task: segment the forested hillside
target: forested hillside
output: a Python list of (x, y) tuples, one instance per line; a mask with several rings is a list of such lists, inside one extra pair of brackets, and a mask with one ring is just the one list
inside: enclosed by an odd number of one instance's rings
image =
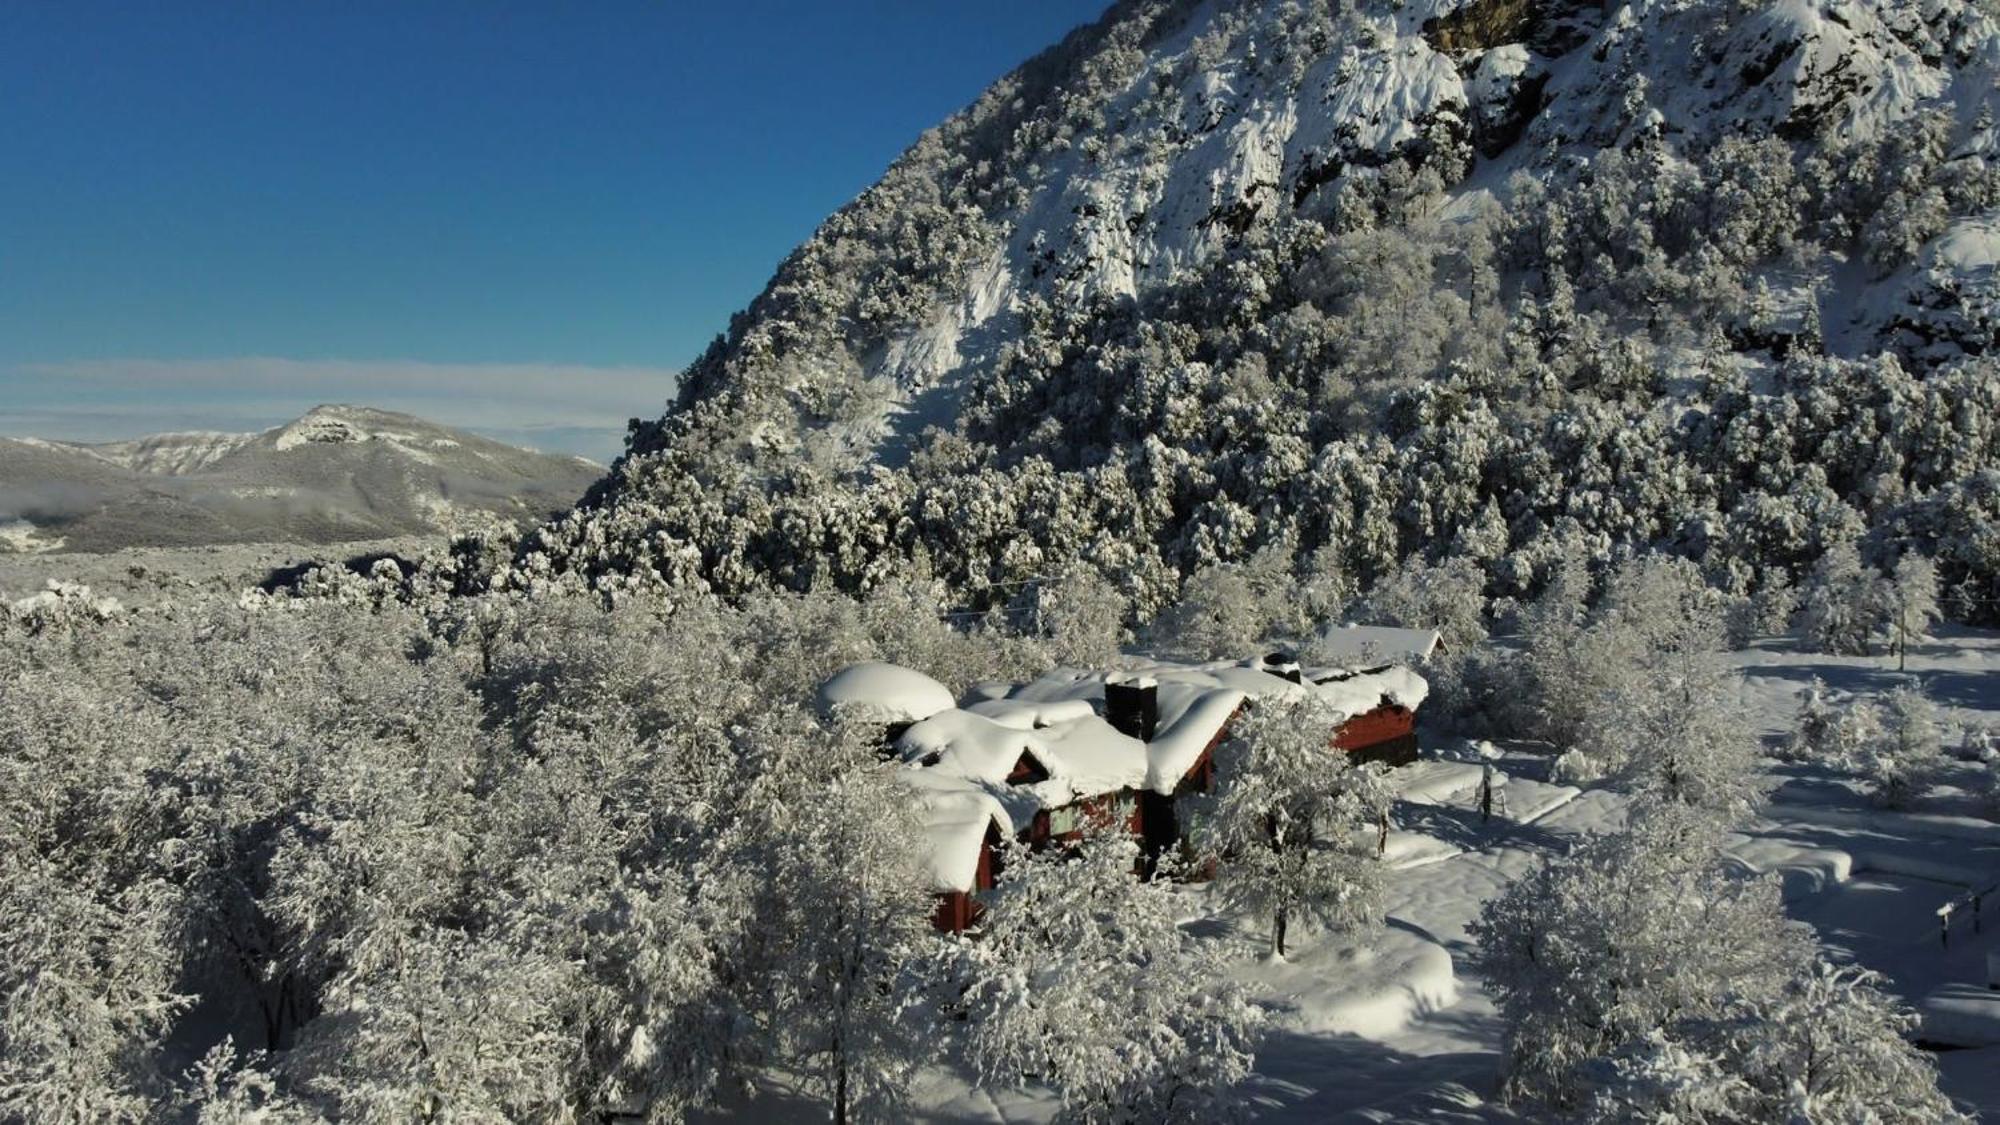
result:
[(1196, 3), (1123, 2), (917, 142), (875, 187), (830, 219), (688, 373), (668, 414), (634, 427), (629, 453), (579, 510), (527, 537), (510, 566), (451, 569), (451, 586), (746, 591), (762, 586), (865, 591), (890, 575), (937, 576), (965, 609), (1031, 609), (1061, 583), (1104, 581), (1136, 624), (1157, 615), (1190, 575), (1250, 561), (1368, 584), (1415, 556), (1477, 562), (1499, 598), (1537, 590), (1557, 558), (1673, 551), (1740, 593), (1797, 577), (1831, 546), (1853, 543), (1884, 568), (1911, 548), (1936, 555), (1956, 614), (1988, 622), (2000, 615), (1996, 365), (2000, 31), (1990, 7), (1962, 3), (1483, 0), (1470, 4)]

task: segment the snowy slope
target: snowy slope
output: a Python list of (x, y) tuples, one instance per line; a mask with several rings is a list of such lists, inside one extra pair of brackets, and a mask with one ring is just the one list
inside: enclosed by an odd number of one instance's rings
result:
[[(989, 374), (1023, 310), (1039, 300), (1074, 305), (1125, 301), (1214, 267), (1236, 243), (1292, 214), (1321, 215), (1350, 172), (1401, 160), (1452, 179), (1489, 180), (1459, 163), (1469, 139), (1500, 168), (1559, 176), (1571, 155), (1624, 146), (1648, 131), (1686, 149), (1735, 133), (1844, 141), (1881, 136), (1923, 108), (1949, 102), (1958, 108), (1961, 142), (1992, 156), (1992, 137), (1975, 132), (1979, 107), (1993, 104), (2000, 45), (1992, 23), (1955, 4), (1788, 0), (1751, 7), (1652, 0), (1604, 6), (1548, 0), (1421, 0), (1344, 22), (1285, 4), (1120, 5), (1108, 19), (1117, 34), (1154, 36), (1142, 55), (1087, 56), (1076, 77), (1101, 82), (1103, 93), (1069, 115), (981, 220), (977, 250), (950, 261), (934, 301), (873, 337), (831, 341), (788, 355), (770, 374), (802, 394), (842, 371), (875, 381), (891, 408), (840, 421), (874, 439), (951, 419), (925, 391)], [(813, 253), (868, 253), (865, 234), (833, 222), (779, 274), (774, 291)], [(1925, 268), (1952, 270), (1957, 258), (1940, 248)]]
[[(1303, 553), (1331, 545), (1360, 577), (1473, 532), (1467, 511), (1490, 510), (1488, 567), (1531, 574), (1555, 524), (1573, 517), (1620, 549), (1654, 549), (1689, 512), (1651, 513), (1644, 495), (1593, 505), (1565, 498), (1613, 492), (1620, 476), (1560, 482), (1564, 464), (1485, 496), (1477, 489), (1528, 464), (1489, 443), (1410, 451), (1392, 487), (1367, 478), (1392, 458), (1376, 439), (1422, 426), (1444, 443), (1451, 410), (1419, 408), (1392, 425), (1389, 400), (1428, 385), (1480, 392), (1514, 441), (1551, 412), (1620, 413), (1619, 430), (1681, 442), (1676, 413), (1730, 370), (1761, 395), (1793, 395), (1776, 370), (1802, 342), (1819, 381), (1887, 355), (1911, 374), (1985, 379), (1993, 329), (1992, 220), (2000, 201), (2000, 143), (1993, 125), (2000, 27), (1982, 7), (1943, 0), (1376, 0), (1354, 5), (1266, 0), (1124, 0), (924, 136), (869, 190), (829, 219), (684, 377), (670, 413), (635, 428), (629, 454), (577, 510), (526, 542), (513, 579), (621, 587), (869, 586), (887, 573), (933, 573), (982, 609), (1034, 577), (1090, 565), (1131, 591), (1141, 621), (1190, 573), (1282, 542)], [(1690, 485), (1727, 520), (1749, 521), (1770, 496), (1809, 496), (1828, 486), (1789, 464), (1781, 480), (1723, 465)], [(1831, 488), (1871, 526), (1884, 506), (1943, 484), (1925, 479), (1905, 494), (1839, 479)], [(1811, 561), (1757, 546), (1750, 569)], [(1763, 543), (1755, 526), (1689, 541)], [(1693, 469), (1714, 465), (1710, 449), (1680, 449)], [(1636, 490), (1658, 496), (1687, 484), (1667, 478)]]

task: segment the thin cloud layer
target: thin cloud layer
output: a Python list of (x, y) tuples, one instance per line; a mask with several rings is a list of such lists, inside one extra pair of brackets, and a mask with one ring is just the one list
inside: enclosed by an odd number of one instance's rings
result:
[(0, 372), (0, 434), (78, 441), (119, 440), (165, 430), (255, 430), (282, 423), (323, 402), (340, 402), (406, 412), (511, 442), (608, 461), (621, 450), (627, 418), (657, 416), (674, 391), (677, 373), (668, 369), (550, 364), (445, 364), (405, 361), (297, 360), (263, 356), (212, 360), (117, 359), (24, 364)]

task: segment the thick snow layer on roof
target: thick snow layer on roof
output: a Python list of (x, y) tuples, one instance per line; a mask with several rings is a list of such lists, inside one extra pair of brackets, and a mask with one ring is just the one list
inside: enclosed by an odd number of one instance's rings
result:
[(971, 891), (976, 885), (979, 860), (989, 826), (1009, 835), (1014, 830), (1008, 815), (993, 796), (974, 788), (929, 786), (921, 776), (908, 779), (917, 791), (920, 804), (919, 817), (928, 846), (926, 859), (933, 889), (940, 892)]
[(1428, 681), (1408, 667), (1397, 665), (1370, 671), (1336, 674), (1310, 669), (1308, 675), (1315, 679), (1315, 689), (1320, 697), (1337, 710), (1350, 717), (1374, 710), (1385, 702), (1413, 710), (1417, 710), (1428, 697)]
[(952, 708), (956, 702), (951, 692), (931, 677), (911, 669), (882, 662), (866, 662), (845, 668), (827, 680), (819, 691), (819, 701), (824, 709), (846, 706), (864, 708), (890, 722), (915, 722)]
[[(1315, 695), (1350, 717), (1372, 710), (1387, 701), (1415, 709), (1428, 691), (1423, 678), (1400, 665), (1362, 672), (1305, 669), (1303, 684), (1273, 674), (1253, 660), (1195, 665), (1143, 661), (1119, 672), (1056, 669), (1001, 698), (977, 697), (961, 709), (949, 702), (914, 721), (895, 744), (905, 765), (902, 776), (923, 804), (932, 873), (940, 890), (967, 890), (973, 885), (986, 822), (1003, 825), (1010, 834), (1025, 829), (1039, 812), (1104, 794), (1142, 788), (1170, 796), (1248, 700)], [(904, 714), (939, 702), (944, 689), (920, 674), (888, 665), (863, 665), (835, 677), (822, 699), (839, 686), (840, 701), (880, 705), (913, 676), (938, 688), (936, 693), (915, 689), (916, 702), (904, 705)], [(1157, 719), (1153, 741), (1145, 742), (1116, 730), (1102, 713), (1108, 681), (1149, 680), (1156, 689)], [(1006, 782), (1025, 753), (1041, 764), (1049, 778), (1025, 785)]]
[(1004, 782), (1025, 753), (1048, 768), (1050, 756), (1041, 741), (1020, 728), (999, 723), (983, 715), (953, 708), (943, 711), (912, 725), (895, 743), (903, 759), (973, 780), (994, 783)]
[(1122, 733), (1085, 705), (1086, 713), (1079, 717), (1055, 724), (1040, 733), (1054, 748), (1063, 770), (1063, 782), (1075, 800), (1140, 786), (1149, 782), (1148, 745)]
[(1314, 643), (1315, 654), (1350, 668), (1391, 662), (1428, 659), (1440, 644), (1441, 634), (1436, 629), (1413, 629), (1379, 626), (1342, 625), (1324, 630)]
[[(1117, 672), (1089, 672), (1061, 668), (1017, 689), (1009, 699), (980, 706), (997, 710), (1008, 704), (1032, 705), (1051, 715), (1053, 706), (1083, 701), (1102, 707), (1107, 680), (1145, 677), (1156, 683), (1158, 714), (1155, 738), (1146, 748), (1145, 786), (1163, 794), (1171, 793), (1246, 700), (1314, 695), (1349, 717), (1371, 712), (1386, 701), (1415, 710), (1427, 698), (1428, 686), (1421, 676), (1402, 665), (1355, 673), (1337, 669), (1306, 669), (1306, 683), (1295, 684), (1264, 669), (1257, 658), (1238, 663), (1220, 662), (1197, 665), (1143, 661)], [(1040, 732), (1048, 739), (1054, 728)]]
[(1236, 689), (1224, 688), (1205, 692), (1188, 703), (1172, 724), (1163, 724), (1148, 748), (1148, 787), (1161, 794), (1170, 794), (1200, 759), (1201, 755), (1227, 725), (1248, 696)]
[(987, 717), (1002, 725), (1023, 730), (1030, 730), (1073, 721), (1094, 715), (1096, 710), (1085, 700), (1063, 700), (1039, 702), (1006, 698), (995, 698), (968, 704), (965, 710)]

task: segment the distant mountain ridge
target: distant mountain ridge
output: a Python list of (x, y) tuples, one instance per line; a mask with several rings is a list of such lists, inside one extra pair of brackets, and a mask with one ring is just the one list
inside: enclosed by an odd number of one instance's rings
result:
[(489, 517), (534, 521), (568, 506), (603, 470), (585, 459), (524, 450), (405, 414), (347, 405), (324, 405), (283, 426), (256, 433), (191, 432), (158, 434), (127, 441), (95, 444), (0, 438), (0, 551), (70, 550), (100, 552), (127, 548), (273, 542), (317, 544), (448, 533)]

